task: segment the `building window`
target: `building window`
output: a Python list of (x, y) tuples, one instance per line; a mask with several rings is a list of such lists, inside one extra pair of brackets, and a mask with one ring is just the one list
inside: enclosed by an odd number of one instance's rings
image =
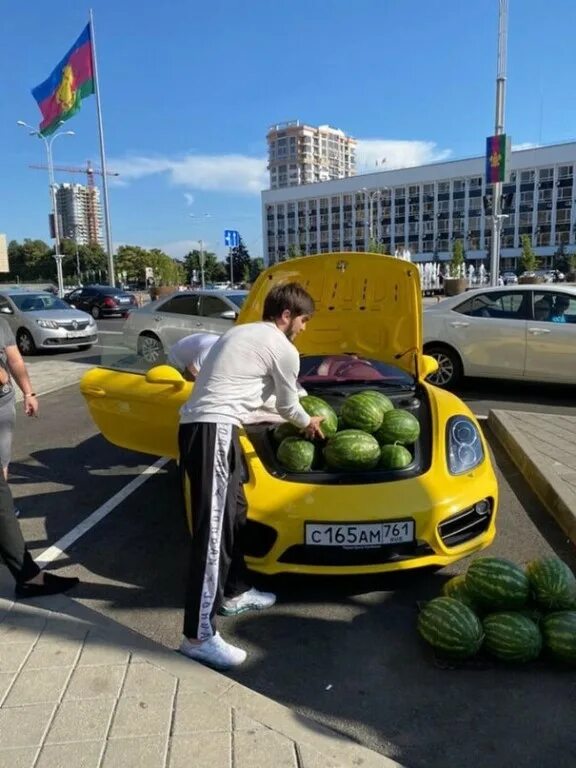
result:
[[(539, 190), (538, 197), (539, 202), (543, 202), (552, 200), (552, 190), (550, 189), (542, 189), (544, 190)], [(521, 193), (524, 194), (526, 193)]]
[(572, 177), (573, 173), (573, 165), (566, 165), (564, 166), (558, 166), (558, 178), (565, 178)]
[(557, 196), (557, 200), (570, 200), (572, 196), (572, 190), (570, 186), (566, 187), (562, 187), (558, 189)]
[(554, 172), (553, 168), (545, 168), (539, 170), (539, 181), (543, 181), (552, 180), (553, 178)]
[(525, 183), (529, 183), (534, 181), (535, 177), (535, 171), (533, 170), (525, 170), (527, 171), (522, 171), (520, 177), (520, 181), (522, 184)]
[(433, 197), (434, 195), (434, 185), (433, 183), (423, 184), (423, 195), (425, 196), (429, 196)]
[(532, 222), (532, 213), (530, 212), (526, 212), (524, 213), (520, 213), (519, 216), (519, 225), (522, 226), (531, 226)]
[(438, 185), (438, 194), (442, 194), (449, 193), (450, 189), (450, 182), (439, 182)]
[(482, 184), (482, 177), (473, 177), (469, 179), (469, 185), (471, 189), (477, 188), (481, 188)]
[[(559, 209), (556, 214), (556, 223), (563, 223), (570, 222), (570, 209)], [(547, 213), (550, 215), (550, 212)]]
[(453, 191), (456, 192), (464, 191), (465, 187), (465, 181), (463, 180), (454, 180), (453, 185)]
[(525, 191), (527, 192), (521, 192), (520, 195), (520, 204), (523, 205), (533, 204), (533, 192)]

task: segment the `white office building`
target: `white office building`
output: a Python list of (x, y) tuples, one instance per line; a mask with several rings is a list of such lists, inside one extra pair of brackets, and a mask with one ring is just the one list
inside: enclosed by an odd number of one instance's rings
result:
[(99, 244), (103, 246), (102, 218), (99, 189), (94, 186), (86, 186), (79, 184), (64, 184), (56, 184), (56, 204), (59, 217), (60, 237), (74, 241), (79, 245)]
[(274, 189), (354, 176), (356, 160), (355, 156), (356, 140), (339, 130), (324, 124), (317, 127), (303, 124), (298, 120), (270, 126), (267, 134), (268, 152), (268, 169), (270, 173), (270, 188)]
[[(473, 158), (355, 176), (326, 182), (262, 191), (263, 252), (270, 265), (289, 256), (328, 252), (368, 250), (371, 240), (379, 242), (391, 254), (408, 251), (413, 261), (449, 260), (453, 241), (463, 240), (467, 261), (488, 263), (491, 245), (492, 218), (484, 212), (483, 197), (491, 195), (491, 186), (485, 183), (485, 157)], [(555, 252), (575, 245), (576, 216), (574, 174), (576, 162), (576, 142), (571, 142), (511, 152), (509, 181), (504, 185), (503, 194), (507, 203), (501, 241), (501, 269), (515, 268), (520, 255), (522, 235), (528, 235), (543, 266), (551, 266)]]

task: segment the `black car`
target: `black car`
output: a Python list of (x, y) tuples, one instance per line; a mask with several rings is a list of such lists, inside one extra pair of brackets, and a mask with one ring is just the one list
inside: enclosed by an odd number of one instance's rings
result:
[(111, 286), (94, 285), (76, 289), (63, 297), (65, 301), (76, 308), (90, 313), (95, 319), (115, 315), (126, 317), (129, 311), (138, 307), (136, 298), (133, 294)]

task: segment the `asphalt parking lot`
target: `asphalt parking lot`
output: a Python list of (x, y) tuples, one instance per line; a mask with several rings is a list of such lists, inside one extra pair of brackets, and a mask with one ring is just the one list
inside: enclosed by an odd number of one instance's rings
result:
[[(414, 629), (418, 602), (437, 594), (444, 579), (465, 567), (465, 563), (445, 571), (373, 578), (262, 580), (260, 585), (278, 591), (278, 604), (266, 613), (221, 620), (222, 634), (250, 650), (249, 662), (229, 676), (410, 766), (436, 768), (445, 765), (499, 768), (528, 765), (559, 768), (576, 765), (576, 741), (571, 735), (576, 714), (575, 677), (564, 670), (540, 667), (528, 669), (478, 668), (463, 670), (440, 669), (419, 642)], [(179, 643), (187, 535), (179, 509), (175, 467), (172, 462), (161, 468), (72, 545), (53, 565), (83, 578), (74, 598), (171, 648)], [(107, 444), (95, 431), (75, 385), (43, 397), (41, 418), (32, 421), (19, 417), (11, 483), (21, 511), (22, 528), (37, 555), (88, 518), (155, 462), (154, 458), (124, 451)], [(555, 526), (501, 451), (494, 445), (501, 489), (499, 532), (491, 552), (521, 562), (553, 550), (576, 568), (574, 549)], [(576, 413), (572, 393), (551, 388), (468, 382), (461, 394), (481, 416), (492, 406)], [(66, 353), (65, 358), (97, 363), (98, 348), (89, 353)], [(120, 346), (118, 335), (103, 336), (104, 345)], [(103, 321), (106, 329), (114, 331), (117, 321)]]

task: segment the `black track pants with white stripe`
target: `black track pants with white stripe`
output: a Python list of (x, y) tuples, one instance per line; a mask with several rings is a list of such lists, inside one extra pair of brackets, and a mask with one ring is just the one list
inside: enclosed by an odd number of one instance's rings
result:
[(183, 630), (186, 637), (206, 640), (214, 634), (214, 617), (224, 598), (238, 596), (249, 588), (241, 544), (242, 534), (246, 519), (246, 502), (242, 482), (242, 457), (237, 428), (232, 425), (219, 423), (193, 423), (180, 425), (179, 433), (180, 469), (188, 475), (190, 485), (192, 517), (192, 537)]

